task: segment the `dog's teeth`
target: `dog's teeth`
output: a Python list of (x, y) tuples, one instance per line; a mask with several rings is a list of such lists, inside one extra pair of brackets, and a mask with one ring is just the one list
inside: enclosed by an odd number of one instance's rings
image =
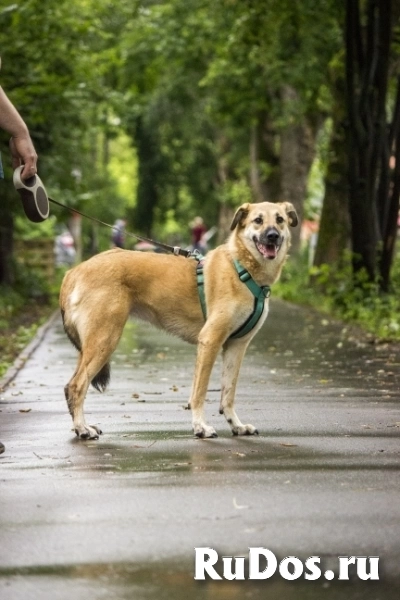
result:
[(260, 243), (257, 243), (256, 246), (259, 252), (266, 258), (275, 258), (277, 255), (278, 248), (274, 244), (264, 245)]

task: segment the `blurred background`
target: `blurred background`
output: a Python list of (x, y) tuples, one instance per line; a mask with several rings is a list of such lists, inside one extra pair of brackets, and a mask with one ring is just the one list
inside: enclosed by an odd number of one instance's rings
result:
[(61, 275), (74, 263), (115, 245), (134, 248), (135, 239), (122, 235), (128, 230), (184, 247), (198, 243), (193, 225), (202, 219), (204, 252), (226, 239), (234, 209), (244, 202), (292, 201), (302, 223), (294, 232), (289, 266), (274, 292), (289, 300), (310, 305), (363, 326), (377, 339), (400, 339), (399, 304), (400, 271), (396, 245), (400, 186), (400, 2), (393, 0), (179, 0), (152, 1), (62, 0), (0, 0), (0, 83), (28, 125), (39, 156), (38, 172), (53, 199), (122, 228), (121, 242), (112, 239), (111, 230), (51, 204), (51, 217), (40, 225), (28, 222), (13, 186), (7, 135), (0, 131), (0, 145), (6, 178), (0, 181), (0, 339), (3, 370), (42, 319), (54, 308)]

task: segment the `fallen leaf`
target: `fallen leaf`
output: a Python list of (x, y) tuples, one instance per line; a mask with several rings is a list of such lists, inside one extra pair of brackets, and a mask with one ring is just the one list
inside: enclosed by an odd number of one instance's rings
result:
[(29, 408), (27, 409), (19, 409), (19, 412), (22, 413), (27, 413), (31, 411), (33, 409)]
[(233, 504), (234, 508), (238, 510), (250, 508), (249, 507), (248, 505), (240, 505), (236, 502), (236, 498), (234, 496), (233, 500)]
[(153, 442), (146, 446), (138, 445), (133, 445), (134, 448), (148, 448), (154, 445), (157, 441), (158, 440), (154, 440)]

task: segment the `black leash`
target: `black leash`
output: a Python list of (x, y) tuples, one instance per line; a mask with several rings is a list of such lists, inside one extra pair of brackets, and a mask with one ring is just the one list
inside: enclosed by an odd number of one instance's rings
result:
[[(139, 235), (125, 230), (124, 234), (130, 237), (149, 243), (173, 253), (175, 255), (180, 255), (186, 257), (190, 256), (192, 254), (191, 251), (180, 248), (182, 247), (173, 246), (157, 241)], [(48, 200), (54, 204), (70, 211), (72, 211), (84, 217), (97, 223), (115, 230), (114, 226), (101, 220), (86, 214), (74, 208), (65, 205), (55, 200), (48, 196)]]
[[(49, 197), (43, 184), (40, 178), (37, 174), (25, 180), (20, 179), (23, 166), (15, 168), (13, 176), (14, 187), (19, 193), (21, 197), (25, 214), (31, 221), (36, 223), (44, 221), (49, 216), (49, 202), (68, 210), (76, 213), (92, 221), (115, 230), (115, 226), (112, 225), (82, 212), (77, 209), (67, 206)], [(141, 241), (146, 242), (170, 252), (177, 256), (192, 257), (197, 257), (198, 252), (183, 249), (177, 246), (173, 246), (147, 238), (125, 230), (125, 234)]]

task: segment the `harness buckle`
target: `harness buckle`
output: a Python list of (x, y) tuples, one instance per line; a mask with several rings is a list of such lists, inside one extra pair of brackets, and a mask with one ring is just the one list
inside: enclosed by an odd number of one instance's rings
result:
[(263, 286), (262, 289), (264, 296), (267, 300), (271, 295), (271, 288), (268, 286)]
[(238, 274), (240, 279), (243, 283), (245, 283), (251, 279), (251, 275), (250, 274), (247, 270), (243, 270), (242, 272)]
[(199, 250), (196, 249), (189, 252), (189, 257), (194, 258), (200, 263), (200, 262), (204, 260), (204, 257)]

